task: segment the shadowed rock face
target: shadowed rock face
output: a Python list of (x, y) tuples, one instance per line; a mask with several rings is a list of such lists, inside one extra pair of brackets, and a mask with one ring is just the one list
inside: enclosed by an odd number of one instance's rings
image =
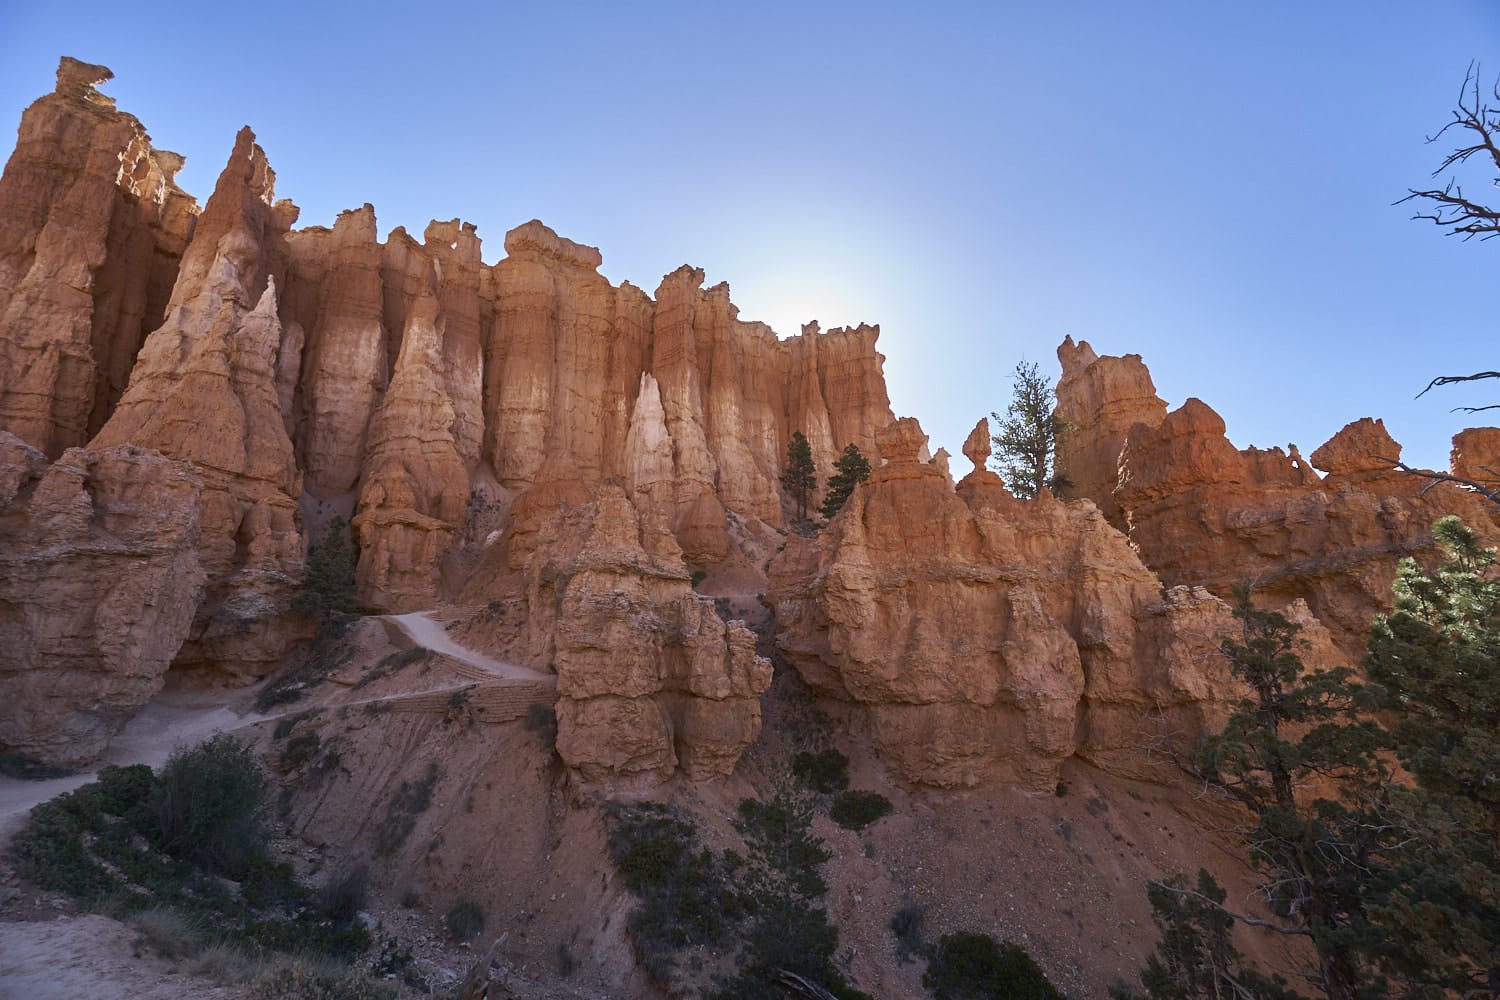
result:
[[(1432, 552), (1431, 524), (1440, 516), (1454, 513), (1495, 539), (1495, 511), (1472, 493), (1394, 471), (1401, 449), (1378, 419), (1354, 420), (1304, 461), (1296, 447), (1238, 450), (1228, 440), (1223, 420), (1208, 405), (1193, 397), (1169, 414), (1159, 400), (1140, 402), (1151, 381), (1139, 357), (1097, 357), (1087, 345), (1065, 341), (1059, 352), (1066, 373), (1058, 388), (1058, 408), (1076, 427), (1064, 440), (1076, 493), (1110, 509), (1147, 566), (1168, 586), (1200, 586), (1227, 600), (1237, 586), (1250, 585), (1259, 602), (1275, 605), (1302, 599), (1331, 632), (1345, 662), (1359, 663), (1371, 618), (1389, 608), (1396, 563), (1400, 557)], [(1456, 468), (1470, 450), (1482, 454), (1490, 429), (1472, 429), (1455, 437)]]
[(488, 599), (488, 618), (474, 628), (511, 660), (558, 675), (558, 750), (563, 760), (589, 780), (649, 786), (680, 770), (695, 779), (727, 775), (760, 730), (760, 699), (773, 677), (770, 662), (755, 654), (755, 637), (741, 622), (720, 620), (711, 601), (693, 592), (680, 549), (665, 525), (644, 520), (621, 488), (608, 485), (552, 510), (520, 576), (508, 575), (468, 596), (473, 600)]
[(0, 636), (0, 684), (7, 694), (0, 702), (0, 748), (60, 766), (80, 766), (98, 757), (113, 734), (161, 687), (162, 679), (188, 633), (204, 584), (198, 555), (201, 482), (190, 466), (130, 445), (91, 451), (71, 449), (49, 467), (43, 455), (7, 432), (0, 432)]

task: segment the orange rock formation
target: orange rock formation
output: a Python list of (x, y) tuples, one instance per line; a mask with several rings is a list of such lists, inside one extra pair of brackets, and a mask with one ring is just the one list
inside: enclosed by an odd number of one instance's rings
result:
[(1177, 727), (1199, 728), (1232, 691), (1222, 659), (1210, 654), (1233, 623), (1227, 606), (1200, 589), (1167, 591), (1092, 504), (1016, 500), (983, 464), (989, 453), (988, 423), (982, 420), (964, 447), (975, 468), (954, 489), (938, 469), (917, 460), (925, 438), (915, 420), (906, 417), (877, 437), (887, 463), (860, 486), (828, 528), (812, 540), (793, 536), (772, 567), (771, 593), (783, 651), (820, 696), (855, 707), (850, 721), (867, 727), (876, 744), (908, 780), (948, 786), (1002, 780), (1049, 790), (1062, 760), (1076, 754), (1119, 770), (1140, 773), (1154, 715)]
[[(1295, 449), (1237, 449), (1227, 440), (1223, 419), (1201, 400), (1191, 398), (1171, 413), (1151, 393), (1149, 375), (1138, 356), (1098, 357), (1086, 342), (1075, 346), (1069, 338), (1058, 350), (1065, 370), (1058, 387), (1058, 411), (1075, 425), (1059, 449), (1059, 469), (1073, 481), (1074, 495), (1095, 500), (1129, 536), (1145, 564), (1167, 585), (1201, 586), (1227, 600), (1237, 586), (1249, 585), (1260, 601), (1278, 605), (1301, 598), (1333, 635), (1346, 662), (1358, 663), (1372, 616), (1388, 608), (1397, 559), (1432, 549), (1431, 524), (1443, 514), (1456, 513), (1477, 528), (1490, 522), (1494, 512), (1472, 493), (1393, 470), (1401, 449), (1377, 419), (1355, 420), (1314, 452), (1310, 462), (1328, 474), (1321, 479)], [(1481, 430), (1464, 432), (1456, 441), (1486, 441)]]

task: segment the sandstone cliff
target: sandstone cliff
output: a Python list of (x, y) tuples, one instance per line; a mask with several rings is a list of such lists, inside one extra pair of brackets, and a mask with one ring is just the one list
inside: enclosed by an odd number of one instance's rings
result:
[(555, 507), (519, 578), (503, 572), (465, 595), (471, 601), (488, 600), (488, 610), (467, 625), (466, 638), (520, 663), (558, 676), (558, 751), (563, 760), (589, 780), (613, 783), (655, 783), (680, 769), (694, 779), (727, 775), (761, 728), (759, 697), (770, 687), (771, 663), (755, 654), (755, 637), (740, 621), (722, 622), (711, 601), (693, 592), (680, 549), (663, 525), (652, 530), (619, 486), (604, 486), (575, 503)]
[(164, 675), (187, 635), (204, 583), (198, 555), (201, 482), (190, 467), (129, 444), (90, 452), (72, 448), (49, 467), (43, 454), (0, 431), (0, 637), (0, 687), (0, 748), (55, 765), (74, 767), (97, 759), (109, 739), (161, 686)]
[(303, 483), (283, 421), (277, 379), (283, 345), (272, 268), (275, 245), (295, 217), (295, 207), (274, 200), (274, 175), (248, 127), (240, 132), (229, 163), (205, 209), (178, 276), (163, 325), (150, 335), (138, 358), (126, 394), (90, 446), (94, 449), (131, 444), (155, 449), (171, 458), (194, 463), (203, 479), (200, 558), (208, 579), (206, 596), (181, 660), (247, 678), (265, 675), (303, 633), (286, 621), (306, 553), (297, 506)]
[(112, 76), (108, 69), (64, 57), (58, 69), (56, 90), (26, 109), (16, 145), (0, 180), (0, 424), (55, 459), (67, 448), (81, 445), (98, 429), (121, 394), (145, 335), (161, 322), (179, 258), (193, 232), (198, 206), (173, 181), (183, 157), (154, 147), (140, 122), (94, 88)]
[[(1227, 437), (1224, 422), (1205, 402), (1191, 398), (1170, 414), (1151, 388), (1150, 376), (1138, 356), (1098, 357), (1086, 343), (1075, 346), (1069, 338), (1058, 350), (1065, 374), (1058, 387), (1058, 411), (1076, 426), (1059, 447), (1059, 467), (1073, 480), (1075, 496), (1087, 497), (1109, 510), (1147, 565), (1167, 585), (1201, 586), (1227, 600), (1237, 586), (1250, 585), (1260, 601), (1277, 606), (1300, 598), (1332, 633), (1348, 663), (1358, 663), (1371, 618), (1387, 608), (1398, 558), (1432, 550), (1431, 523), (1444, 514), (1457, 514), (1478, 528), (1492, 523), (1493, 511), (1472, 493), (1393, 470), (1401, 449), (1378, 420), (1353, 421), (1304, 461), (1297, 449), (1236, 449)], [(1460, 434), (1458, 449), (1483, 454), (1485, 430)]]
[(1062, 760), (1075, 754), (1127, 773), (1142, 774), (1154, 716), (1176, 729), (1198, 730), (1233, 692), (1225, 666), (1214, 650), (1233, 622), (1227, 606), (1200, 589), (1166, 590), (1091, 502), (1017, 501), (983, 465), (990, 449), (983, 420), (964, 448), (976, 467), (954, 489), (936, 467), (917, 460), (924, 438), (915, 420), (903, 419), (880, 434), (879, 445), (888, 462), (859, 487), (827, 529), (814, 539), (792, 537), (772, 567), (771, 601), (776, 609), (779, 646), (820, 696), (855, 707), (850, 721), (867, 727), (876, 745), (909, 781), (949, 786), (1001, 780), (1050, 790)]

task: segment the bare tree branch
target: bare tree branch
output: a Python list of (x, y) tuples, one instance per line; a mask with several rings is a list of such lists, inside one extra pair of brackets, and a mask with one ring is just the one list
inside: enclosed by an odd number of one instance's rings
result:
[(1394, 468), (1406, 473), (1431, 480), (1428, 487), (1424, 488), (1423, 493), (1442, 482), (1449, 482), (1473, 490), (1493, 503), (1500, 504), (1500, 488), (1489, 486), (1479, 482), (1450, 474), (1415, 468), (1404, 462), (1380, 456), (1375, 456), (1382, 461), (1391, 463)]
[[(1462, 376), (1442, 376), (1435, 378), (1420, 392), (1413, 398), (1419, 398), (1433, 388), (1436, 387), (1484, 379), (1500, 378), (1500, 371), (1486, 371)], [(1489, 409), (1494, 407), (1470, 408), (1471, 409)]]
[[(1492, 87), (1493, 105), (1482, 95), (1480, 89), (1481, 71), (1478, 62), (1471, 62), (1466, 74), (1452, 119), (1426, 141), (1433, 143), (1441, 141), (1453, 130), (1458, 130), (1460, 145), (1446, 155), (1433, 173), (1434, 178), (1477, 157), (1500, 173), (1500, 80)], [(1417, 212), (1413, 217), (1449, 230), (1448, 235), (1460, 235), (1465, 241), (1477, 235), (1484, 241), (1500, 234), (1500, 211), (1466, 197), (1456, 179), (1450, 177), (1442, 189), (1412, 189), (1397, 204), (1415, 200), (1426, 205), (1426, 210)]]
[(1311, 929), (1298, 926), (1289, 926), (1249, 916), (1230, 909), (1202, 893), (1188, 888), (1175, 886), (1162, 882), (1157, 882), (1156, 885), (1165, 890), (1180, 895), (1193, 897), (1211, 906), (1238, 921), (1251, 926), (1262, 927), (1281, 934), (1293, 936), (1313, 936)]

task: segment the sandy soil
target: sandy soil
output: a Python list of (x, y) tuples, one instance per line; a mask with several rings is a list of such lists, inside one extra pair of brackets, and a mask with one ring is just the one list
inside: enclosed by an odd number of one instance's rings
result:
[(234, 1000), (242, 995), (241, 989), (218, 986), (210, 980), (187, 974), (180, 966), (159, 957), (138, 944), (138, 935), (126, 925), (98, 915), (81, 915), (45, 921), (0, 924), (0, 1000), (78, 1000), (97, 997), (129, 997), (133, 1000)]

